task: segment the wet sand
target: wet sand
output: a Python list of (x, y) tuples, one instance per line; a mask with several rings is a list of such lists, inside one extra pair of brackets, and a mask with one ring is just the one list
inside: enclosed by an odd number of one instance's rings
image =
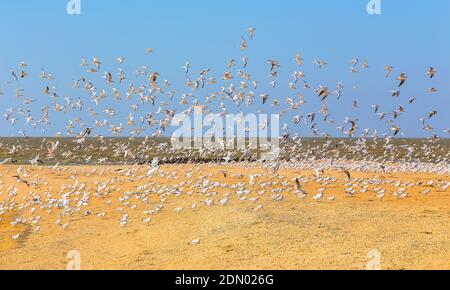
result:
[[(0, 165), (0, 202), (13, 199), (9, 197), (11, 185), (17, 187), (18, 191), (11, 209), (0, 215), (0, 269), (65, 269), (68, 262), (67, 253), (74, 249), (81, 254), (81, 269), (365, 269), (370, 259), (368, 253), (376, 249), (381, 255), (381, 269), (450, 269), (450, 189), (440, 186), (450, 181), (449, 174), (421, 173), (370, 173), (352, 172), (352, 180), (348, 181), (340, 171), (325, 171), (324, 177), (337, 178), (336, 182), (319, 184), (313, 179), (314, 171), (281, 168), (278, 174), (283, 177), (274, 177), (273, 172), (258, 165), (234, 164), (224, 165), (163, 165), (154, 177), (143, 177), (149, 167), (127, 166), (98, 166), (50, 168), (25, 166), (28, 176), (27, 181), (35, 184), (18, 183), (15, 178), (17, 166)], [(84, 190), (91, 193), (88, 204), (67, 216), (59, 217), (62, 210), (55, 207), (51, 211), (36, 204), (23, 207), (31, 198), (30, 191), (39, 193), (44, 205), (53, 198), (57, 200), (61, 198), (61, 187), (64, 193), (71, 192), (70, 198), (73, 209), (82, 198)], [(164, 196), (153, 191), (146, 202), (137, 194), (132, 194), (128, 201), (120, 200), (124, 192), (139, 193), (145, 183), (156, 190), (164, 186), (168, 187)], [(218, 186), (204, 192), (200, 187), (191, 188), (182, 182), (192, 180), (196, 183), (200, 177), (207, 176), (210, 183), (217, 182)], [(295, 177), (311, 179), (303, 188), (309, 195), (304, 201), (295, 195)], [(392, 194), (395, 181), (407, 188), (408, 198), (396, 198)], [(243, 183), (250, 192), (241, 200), (230, 186)], [(283, 201), (273, 201), (271, 190), (283, 188)], [(358, 193), (352, 197), (346, 195), (344, 186), (351, 183)], [(373, 190), (377, 186), (387, 190), (385, 198), (381, 201)], [(35, 231), (36, 226), (27, 219), (41, 215), (40, 232)], [(324, 199), (317, 201), (311, 198), (321, 188), (326, 188)], [(359, 192), (367, 180), (386, 182), (380, 185), (369, 183), (367, 192)], [(143, 212), (157, 208), (161, 203), (165, 206), (158, 214), (150, 215)], [(129, 221), (124, 227), (118, 224), (124, 213), (129, 214)], [(219, 201), (227, 193), (231, 193), (228, 204), (222, 206)], [(255, 178), (255, 185), (249, 186), (249, 174), (262, 174)], [(100, 183), (108, 181), (105, 191), (96, 195)], [(260, 182), (280, 182), (262, 188)], [(15, 225), (10, 224), (18, 218), (28, 221)], [(198, 237), (201, 242), (195, 246), (189, 243)], [(214, 199), (214, 205), (207, 205), (202, 201)], [(181, 194), (174, 189), (185, 186)], [(146, 225), (142, 220), (149, 217), (151, 221)], [(199, 205), (194, 210), (190, 207), (195, 203)], [(185, 174), (193, 169), (192, 177)], [(335, 196), (336, 200), (327, 200), (331, 196)], [(66, 230), (60, 225), (68, 223)], [(221, 171), (227, 171), (226, 179)], [(178, 213), (175, 208), (184, 208)], [(283, 186), (282, 181), (290, 183)], [(423, 194), (429, 188), (429, 194)]]

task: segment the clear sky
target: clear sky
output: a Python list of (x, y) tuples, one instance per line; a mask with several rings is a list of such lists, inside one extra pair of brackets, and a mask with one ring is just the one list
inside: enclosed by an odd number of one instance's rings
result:
[[(43, 83), (38, 77), (41, 67), (56, 76), (55, 84), (60, 95), (77, 98), (79, 93), (71, 90), (71, 81), (78, 78), (86, 71), (79, 66), (82, 56), (89, 60), (98, 55), (105, 64), (105, 68), (115, 69), (115, 57), (122, 56), (126, 58), (125, 70), (132, 71), (142, 65), (148, 65), (151, 71), (159, 71), (164, 79), (169, 79), (177, 93), (188, 92), (184, 86), (184, 73), (182, 67), (188, 59), (195, 73), (209, 66), (217, 79), (225, 72), (227, 60), (245, 55), (250, 58), (249, 72), (263, 84), (256, 96), (264, 90), (283, 102), (286, 96), (296, 96), (286, 87), (294, 70), (303, 70), (313, 89), (302, 92), (309, 101), (301, 113), (320, 111), (320, 101), (313, 90), (322, 84), (334, 88), (338, 80), (345, 85), (342, 101), (331, 100), (328, 105), (336, 126), (341, 125), (346, 116), (359, 119), (360, 129), (375, 128), (381, 133), (388, 132), (389, 125), (379, 121), (369, 106), (379, 104), (383, 112), (392, 112), (402, 103), (408, 111), (395, 122), (407, 137), (422, 137), (430, 135), (423, 131), (419, 118), (436, 109), (440, 113), (429, 122), (438, 135), (449, 137), (441, 131), (450, 126), (449, 106), (450, 102), (450, 0), (382, 0), (382, 15), (370, 15), (365, 11), (369, 0), (255, 1), (167, 0), (163, 1), (119, 0), (81, 0), (81, 15), (67, 15), (66, 9), (67, 0), (1, 0), (0, 5), (0, 88), (4, 93), (0, 98), (0, 110), (2, 114), (9, 108), (24, 108), (23, 101), (14, 98), (16, 86), (10, 74), (11, 69), (18, 70), (19, 61), (28, 62), (29, 79), (19, 85), (25, 89), (24, 96), (39, 100), (29, 107), (34, 111), (40, 111)], [(64, 131), (69, 116), (52, 114), (52, 127), (44, 133), (26, 127), (28, 135), (53, 135), (58, 131)], [(271, 81), (266, 59), (278, 59), (281, 64), (278, 89), (272, 90), (267, 84)], [(399, 98), (390, 97), (390, 91), (398, 86), (395, 79), (402, 71), (410, 77)], [(13, 128), (2, 116), (0, 120), (1, 136), (14, 136), (24, 125), (20, 122)], [(246, 36), (247, 27), (256, 27), (255, 38), (244, 53), (239, 50), (241, 36)], [(370, 69), (354, 74), (350, 73), (350, 59), (369, 60)], [(117, 122), (126, 123), (130, 105), (116, 105), (119, 115)], [(301, 68), (296, 67), (294, 60), (297, 51), (302, 52), (306, 64)], [(428, 80), (425, 74), (429, 66), (434, 66), (439, 72), (433, 80)], [(326, 59), (329, 65), (320, 71), (313, 64), (313, 59)], [(389, 64), (395, 68), (392, 78), (386, 80), (384, 67)], [(309, 136), (309, 129), (304, 126), (290, 130)], [(440, 91), (432, 96), (424, 91), (434, 86)], [(321, 128), (321, 132), (337, 133), (333, 126)], [(417, 96), (417, 102), (409, 107), (408, 98)], [(351, 108), (353, 100), (358, 100), (360, 109)], [(259, 105), (245, 111), (249, 112), (264, 109)], [(150, 56), (144, 52), (150, 46), (155, 52)], [(284, 121), (288, 123), (292, 120), (292, 114)], [(86, 106), (95, 106), (86, 99)], [(272, 111), (268, 105), (264, 110)]]

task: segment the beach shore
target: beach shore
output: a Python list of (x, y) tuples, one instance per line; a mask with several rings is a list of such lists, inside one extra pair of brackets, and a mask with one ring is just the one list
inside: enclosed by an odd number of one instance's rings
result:
[[(213, 164), (162, 165), (152, 176), (147, 176), (148, 166), (79, 166), (54, 168), (23, 166), (26, 171), (28, 185), (16, 178), (18, 166), (0, 164), (0, 204), (4, 210), (0, 223), (0, 269), (65, 269), (70, 260), (67, 255), (70, 251), (79, 252), (81, 269), (365, 269), (371, 261), (373, 251), (380, 254), (380, 268), (385, 269), (450, 269), (450, 190), (443, 185), (450, 183), (449, 174), (392, 172), (351, 172), (351, 179), (347, 179), (342, 172), (335, 170), (322, 173), (319, 181), (314, 171), (283, 167), (276, 173), (259, 165), (232, 163), (223, 165)], [(295, 179), (309, 180), (301, 186), (308, 195), (303, 199), (296, 196)], [(397, 188), (406, 188), (407, 195), (400, 198), (393, 195)], [(387, 190), (384, 199), (377, 197), (375, 187)], [(322, 188), (326, 188), (323, 198), (317, 201), (312, 198)], [(345, 189), (351, 187), (357, 192), (352, 196), (346, 194)], [(126, 225), (119, 225), (125, 213), (128, 217)], [(71, 203), (58, 206), (63, 199)], [(274, 200), (277, 194), (282, 196), (282, 200)], [(219, 202), (229, 195), (227, 202)]]

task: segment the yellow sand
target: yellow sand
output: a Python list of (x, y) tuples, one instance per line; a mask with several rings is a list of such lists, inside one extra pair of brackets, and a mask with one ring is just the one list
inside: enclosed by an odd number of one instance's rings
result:
[[(33, 226), (21, 224), (14, 226), (10, 224), (17, 217), (28, 218), (30, 208), (5, 213), (0, 224), (0, 269), (65, 269), (68, 262), (67, 253), (73, 249), (81, 253), (81, 269), (365, 269), (370, 259), (367, 254), (373, 250), (381, 252), (381, 268), (386, 269), (450, 269), (450, 190), (428, 185), (429, 180), (449, 182), (449, 175), (379, 173), (381, 179), (413, 182), (422, 181), (423, 185), (407, 189), (410, 197), (400, 200), (392, 196), (392, 185), (382, 185), (389, 190), (384, 200), (377, 200), (375, 192), (360, 193), (355, 197), (348, 197), (344, 191), (345, 176), (339, 172), (325, 172), (326, 176), (338, 177), (338, 182), (323, 186), (312, 181), (303, 187), (310, 195), (303, 201), (294, 194), (294, 187), (283, 192), (284, 201), (273, 201), (271, 197), (274, 186), (268, 187), (264, 195), (259, 195), (260, 186), (249, 187), (249, 174), (259, 173), (264, 175), (254, 181), (268, 180), (274, 174), (257, 166), (244, 167), (236, 164), (223, 167), (216, 165), (165, 165), (159, 170), (166, 173), (176, 171), (178, 178), (157, 175), (151, 179), (128, 176), (117, 171), (127, 167), (86, 167), (85, 171), (98, 170), (88, 176), (80, 173), (83, 167), (72, 167), (64, 172), (42, 167), (26, 167), (29, 181), (45, 177), (48, 183), (29, 187), (15, 180), (17, 166), (1, 166), (0, 201), (7, 199), (7, 188), (12, 185), (18, 188), (17, 204), (24, 203), (23, 198), (30, 190), (41, 193), (49, 191), (56, 195), (63, 184), (73, 185), (70, 175), (77, 174), (79, 183), (87, 183), (95, 193), (94, 181), (104, 181), (117, 176), (116, 189), (106, 198), (100, 199), (92, 195), (89, 206), (82, 210), (92, 210), (92, 215), (86, 216), (82, 212), (62, 219), (62, 224), (71, 222), (66, 230), (55, 224), (60, 211), (55, 210), (50, 214), (39, 209), (33, 214), (42, 216), (40, 233), (33, 232)], [(155, 208), (160, 201), (155, 193), (148, 204), (142, 204), (141, 200), (131, 199), (129, 207), (136, 204), (137, 209), (123, 207), (117, 199), (126, 191), (138, 191), (137, 186), (152, 182), (175, 185), (187, 180), (185, 174), (189, 168), (196, 168), (192, 181), (203, 175), (213, 174), (208, 180), (231, 184), (246, 183), (246, 188), (253, 190), (247, 197), (260, 197), (256, 202), (239, 200), (234, 189), (216, 188), (218, 195), (211, 197), (198, 195), (199, 189), (194, 189), (194, 195), (168, 196), (163, 210), (146, 226), (142, 221), (146, 216), (143, 211)], [(313, 172), (281, 169), (279, 174), (292, 184), (295, 177), (312, 176)], [(208, 206), (200, 202), (212, 197), (217, 201), (227, 192), (233, 193), (228, 204)], [(325, 198), (318, 202), (311, 198), (321, 186), (327, 188)], [(352, 178), (375, 178), (377, 174), (352, 172)], [(131, 215), (126, 227), (119, 226), (120, 217), (125, 213)], [(142, 176), (148, 168), (128, 167), (140, 170), (138, 176)], [(200, 237), (200, 244), (192, 245), (188, 243)], [(427, 196), (419, 193), (426, 189), (432, 189)], [(326, 200), (331, 195), (337, 196), (335, 201)], [(20, 233), (20, 237), (15, 241), (10, 237)], [(185, 208), (179, 214), (174, 209), (179, 207)], [(106, 212), (106, 217), (96, 216), (100, 212)], [(190, 209), (193, 203), (198, 203), (197, 209)], [(262, 210), (254, 210), (258, 205), (264, 205)], [(119, 206), (124, 208), (123, 212), (116, 211)], [(225, 179), (222, 170), (229, 175)], [(104, 204), (112, 199), (112, 205)]]

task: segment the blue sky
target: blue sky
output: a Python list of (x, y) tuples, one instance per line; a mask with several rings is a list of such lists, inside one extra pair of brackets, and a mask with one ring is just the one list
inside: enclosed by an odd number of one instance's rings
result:
[[(30, 78), (20, 84), (25, 90), (25, 96), (41, 101), (43, 85), (38, 76), (41, 67), (56, 76), (54, 84), (61, 96), (78, 97), (78, 93), (71, 90), (72, 80), (80, 77), (84, 72), (79, 65), (81, 58), (101, 57), (106, 69), (115, 70), (115, 57), (122, 56), (126, 58), (124, 69), (131, 72), (141, 65), (148, 65), (152, 71), (159, 71), (163, 78), (169, 80), (178, 93), (185, 92), (182, 65), (189, 60), (195, 73), (209, 66), (218, 79), (226, 68), (227, 60), (245, 55), (251, 59), (248, 70), (262, 84), (259, 93), (265, 90), (279, 100), (295, 95), (286, 87), (293, 70), (303, 70), (314, 89), (321, 84), (334, 88), (338, 80), (346, 86), (341, 102), (330, 101), (328, 105), (336, 126), (341, 125), (346, 116), (360, 120), (360, 129), (375, 128), (381, 133), (388, 132), (389, 125), (379, 121), (370, 109), (371, 104), (380, 104), (381, 110), (387, 112), (397, 109), (399, 104), (405, 105), (407, 111), (396, 123), (407, 137), (422, 137), (430, 135), (423, 131), (419, 118), (436, 109), (440, 114), (429, 122), (437, 134), (444, 136), (443, 129), (450, 127), (450, 115), (448, 111), (450, 87), (448, 80), (450, 76), (450, 0), (415, 1), (397, 0), (382, 0), (382, 15), (368, 15), (366, 11), (368, 0), (260, 1), (211, 1), (203, 0), (189, 1), (173, 0), (163, 1), (113, 0), (105, 1), (81, 0), (82, 15), (67, 15), (66, 9), (67, 0), (5, 0), (0, 2), (0, 34), (2, 38), (0, 49), (0, 88), (5, 94), (0, 97), (0, 113), (9, 108), (25, 107), (13, 97), (17, 83), (11, 83), (10, 69), (19, 70), (18, 63), (25, 60), (29, 65)], [(29, 135), (52, 135), (58, 131), (63, 131), (70, 115), (52, 114), (52, 126), (45, 133), (26, 128)], [(265, 61), (270, 58), (278, 59), (281, 64), (278, 89), (272, 90), (267, 84), (271, 81)], [(302, 92), (309, 102), (299, 113), (318, 112), (321, 104), (312, 90)], [(410, 77), (399, 98), (392, 98), (389, 93), (398, 83), (394, 80), (403, 71)], [(350, 60), (355, 57), (369, 61), (370, 69), (356, 74), (350, 74)], [(255, 38), (244, 53), (239, 50), (241, 36), (246, 36), (247, 27), (256, 27)], [(14, 136), (24, 125), (19, 122), (14, 128), (1, 117), (0, 122), (1, 136)], [(119, 112), (116, 122), (126, 123), (129, 107), (112, 103)], [(300, 69), (293, 63), (297, 51), (302, 52), (306, 64)], [(326, 69), (318, 70), (312, 63), (314, 59), (325, 59), (329, 64)], [(439, 71), (434, 80), (428, 80), (425, 75), (429, 66), (433, 66)], [(395, 67), (393, 78), (386, 79), (383, 68), (390, 63)], [(307, 126), (290, 129), (308, 137), (309, 133)], [(270, 112), (272, 108), (257, 106), (244, 110), (250, 112), (263, 109)], [(433, 86), (439, 89), (438, 94), (430, 95), (424, 91)], [(333, 126), (323, 126), (321, 132), (337, 133)], [(419, 100), (411, 106), (407, 105), (408, 98), (414, 96)], [(352, 100), (358, 100), (361, 109), (351, 108)], [(150, 56), (144, 52), (150, 46), (156, 51)], [(45, 101), (30, 106), (34, 110), (38, 110)], [(290, 114), (284, 122), (289, 123), (294, 115)], [(86, 122), (92, 121), (85, 115)]]

